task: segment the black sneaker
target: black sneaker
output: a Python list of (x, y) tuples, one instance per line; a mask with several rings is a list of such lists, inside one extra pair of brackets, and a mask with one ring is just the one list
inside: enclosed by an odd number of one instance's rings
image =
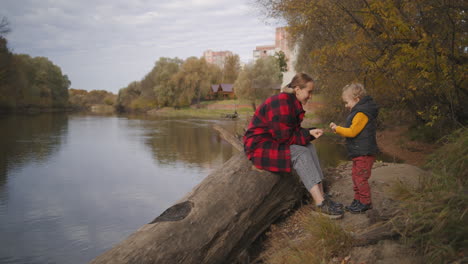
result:
[(328, 201), (333, 205), (331, 206), (337, 207), (341, 209), (343, 208), (343, 204), (341, 203), (336, 202), (332, 200), (330, 195), (329, 194), (325, 194), (324, 197), (326, 200), (330, 200)]
[(356, 207), (359, 201), (355, 199), (354, 198), (352, 202), (349, 206), (345, 206), (345, 209), (348, 211), (351, 209), (349, 208)]
[(344, 212), (342, 209), (332, 205), (332, 204), (329, 199), (325, 199), (322, 203), (321, 205), (317, 205), (316, 208), (315, 212), (327, 217), (331, 219), (339, 219), (343, 217)]
[(371, 203), (367, 204), (364, 204), (359, 201), (358, 201), (356, 206), (352, 207), (349, 207), (348, 211), (354, 214), (362, 213), (370, 209), (372, 209), (372, 205)]

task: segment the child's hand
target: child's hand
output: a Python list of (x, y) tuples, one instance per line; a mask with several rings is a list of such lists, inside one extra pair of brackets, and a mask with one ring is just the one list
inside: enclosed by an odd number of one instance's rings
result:
[(323, 130), (321, 129), (313, 129), (309, 130), (310, 135), (314, 136), (316, 139), (320, 137), (322, 134), (323, 136)]
[(337, 125), (333, 122), (331, 122), (329, 126), (330, 126), (330, 128), (334, 131), (332, 132), (336, 132), (336, 129)]

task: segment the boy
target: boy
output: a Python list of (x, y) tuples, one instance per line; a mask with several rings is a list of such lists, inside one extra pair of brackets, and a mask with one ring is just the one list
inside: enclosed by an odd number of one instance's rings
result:
[(352, 175), (354, 194), (354, 199), (350, 205), (344, 208), (352, 213), (362, 213), (372, 208), (370, 188), (368, 181), (371, 175), (372, 166), (375, 160), (375, 155), (379, 152), (376, 140), (376, 120), (378, 113), (378, 107), (371, 97), (367, 95), (363, 85), (359, 83), (353, 83), (343, 87), (342, 99), (345, 103), (345, 107), (351, 110), (346, 120), (346, 126), (342, 127), (331, 122), (330, 127), (334, 132), (346, 138), (346, 145), (349, 155), (353, 162)]

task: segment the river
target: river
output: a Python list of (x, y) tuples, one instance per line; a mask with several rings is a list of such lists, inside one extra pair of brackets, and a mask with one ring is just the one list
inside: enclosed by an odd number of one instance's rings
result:
[[(35, 115), (0, 115), (0, 263), (85, 263), (102, 253), (146, 223), (150, 222), (163, 211), (181, 198), (213, 170), (219, 167), (238, 151), (221, 139), (211, 125), (218, 124), (232, 131), (238, 131), (245, 125), (244, 121), (195, 119), (191, 118), (150, 118), (142, 116), (127, 117), (66, 114), (39, 114)], [(338, 160), (346, 158), (343, 147), (336, 144), (330, 144), (321, 138), (316, 145), (323, 166), (334, 166)]]

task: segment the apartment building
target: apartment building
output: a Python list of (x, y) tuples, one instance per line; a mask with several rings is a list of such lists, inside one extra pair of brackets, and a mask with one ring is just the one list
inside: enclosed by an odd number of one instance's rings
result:
[(203, 56), (208, 63), (214, 64), (220, 67), (220, 68), (224, 68), (224, 64), (228, 56), (233, 56), (234, 54), (230, 51), (221, 51), (205, 50), (207, 51), (203, 52)]

